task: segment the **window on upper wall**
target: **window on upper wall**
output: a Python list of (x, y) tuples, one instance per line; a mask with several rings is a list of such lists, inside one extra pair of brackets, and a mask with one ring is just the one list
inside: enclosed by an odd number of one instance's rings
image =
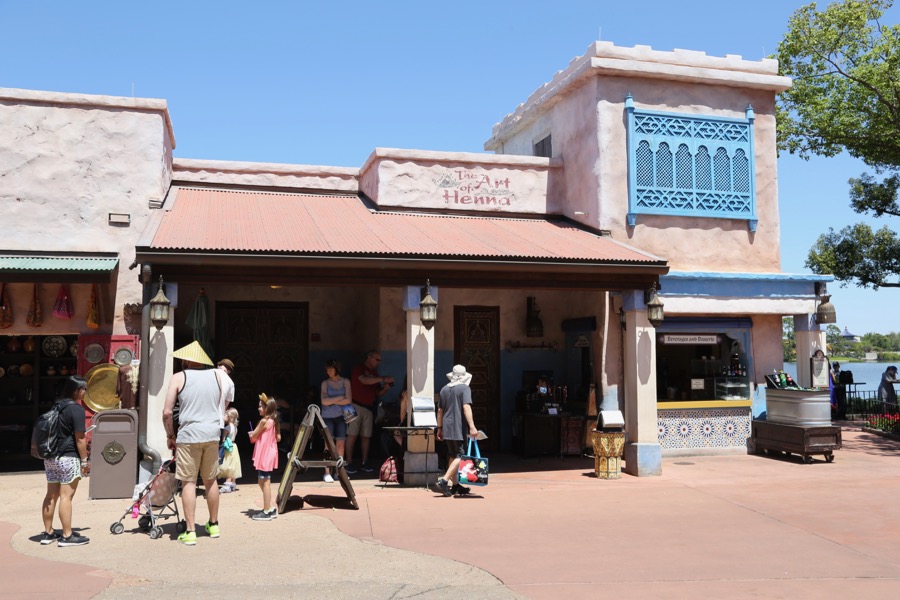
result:
[(640, 214), (740, 219), (746, 220), (751, 231), (756, 229), (753, 120), (753, 108), (748, 106), (745, 119), (738, 119), (641, 110), (635, 108), (632, 97), (628, 96), (625, 103), (627, 113), (629, 206), (628, 225), (634, 227)]
[(548, 158), (552, 157), (552, 150), (551, 135), (548, 135), (533, 145), (533, 155), (536, 157), (544, 157)]

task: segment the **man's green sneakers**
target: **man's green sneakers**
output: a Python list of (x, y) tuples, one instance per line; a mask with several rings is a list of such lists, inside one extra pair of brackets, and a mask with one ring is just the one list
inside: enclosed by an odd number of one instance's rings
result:
[(185, 545), (197, 545), (197, 536), (195, 531), (186, 531), (178, 536), (177, 541)]
[(220, 531), (219, 526), (217, 522), (215, 523), (207, 522), (205, 526), (206, 531), (210, 538), (218, 538), (220, 535)]

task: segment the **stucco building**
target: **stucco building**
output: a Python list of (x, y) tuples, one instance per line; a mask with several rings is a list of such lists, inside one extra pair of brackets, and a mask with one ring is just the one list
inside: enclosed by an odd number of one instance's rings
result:
[[(382, 372), (407, 380), (413, 395), (432, 397), (455, 362), (472, 371), (477, 425), (489, 432), (493, 449), (515, 450), (526, 455), (580, 449), (598, 407), (623, 409), (628, 437), (624, 470), (636, 475), (660, 474), (663, 454), (746, 451), (751, 418), (766, 412), (762, 375), (782, 366), (781, 318), (794, 316), (802, 383), (804, 359), (825, 342), (814, 316), (824, 277), (780, 273), (774, 98), (791, 83), (777, 74), (777, 63), (684, 51), (664, 52), (597, 42), (495, 126), (482, 154), (377, 148), (359, 168), (172, 159), (175, 141), (165, 102), (0, 89), (0, 197), (4, 221), (23, 233), (1, 243), (0, 281), (5, 282), (16, 316), (4, 336), (38, 336), (39, 346), (27, 357), (0, 353), (0, 365), (32, 361), (44, 373), (16, 386), (16, 409), (2, 418), (1, 426), (25, 427), (38, 410), (45, 385), (43, 340), (57, 335), (140, 335), (140, 433), (145, 446), (163, 453), (166, 445), (159, 415), (172, 366), (171, 352), (195, 334), (185, 319), (201, 297), (209, 300), (208, 326), (212, 353), (234, 360), (239, 411), (252, 415), (259, 391), (282, 395), (299, 408), (324, 376), (324, 360), (335, 357), (350, 368), (369, 347), (382, 350)], [(58, 284), (71, 280), (76, 317), (29, 327), (24, 320), (38, 279), (41, 302), (50, 306)], [(147, 304), (162, 277), (174, 310), (159, 331), (149, 323)], [(418, 314), (420, 290), (428, 280), (440, 306), (434, 328), (423, 327)], [(86, 328), (85, 309), (95, 282), (103, 295), (104, 317), (97, 330)], [(550, 376), (555, 392), (536, 406), (528, 394), (537, 373)], [(646, 305), (650, 288), (658, 288), (666, 313), (662, 323), (649, 322)], [(51, 273), (23, 268), (23, 255), (58, 261)], [(106, 259), (106, 270), (83, 272), (74, 267), (76, 258)], [(539, 410), (561, 403), (557, 416)], [(0, 400), (11, 381), (0, 379)], [(79, 371), (94, 364), (78, 359)]]

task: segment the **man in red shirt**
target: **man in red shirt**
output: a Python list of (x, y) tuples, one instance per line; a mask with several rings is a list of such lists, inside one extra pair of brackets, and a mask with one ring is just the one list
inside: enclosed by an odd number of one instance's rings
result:
[(356, 473), (357, 469), (353, 465), (353, 454), (357, 438), (361, 435), (362, 470), (369, 473), (374, 470), (368, 462), (370, 445), (373, 429), (375, 408), (377, 400), (389, 390), (394, 382), (394, 377), (378, 375), (378, 367), (381, 361), (380, 351), (371, 350), (366, 353), (364, 362), (354, 367), (350, 377), (353, 405), (358, 413), (358, 418), (349, 424), (347, 428), (346, 453), (345, 459), (351, 463), (345, 470), (351, 474)]

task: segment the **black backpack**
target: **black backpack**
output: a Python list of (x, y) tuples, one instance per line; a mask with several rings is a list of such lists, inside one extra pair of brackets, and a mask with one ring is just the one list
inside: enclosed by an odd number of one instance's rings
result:
[(73, 401), (58, 401), (50, 410), (40, 415), (35, 423), (32, 433), (31, 446), (31, 453), (33, 457), (40, 459), (53, 459), (58, 458), (61, 444), (60, 419), (62, 410)]

